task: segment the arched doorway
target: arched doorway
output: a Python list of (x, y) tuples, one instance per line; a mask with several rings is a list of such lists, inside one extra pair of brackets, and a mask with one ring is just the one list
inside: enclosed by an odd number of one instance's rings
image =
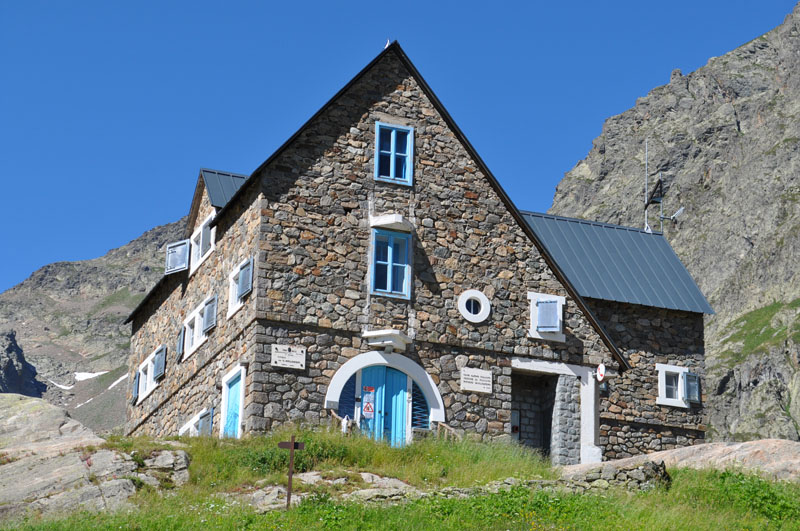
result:
[(377, 440), (385, 440), (393, 446), (401, 446), (411, 441), (414, 429), (431, 429), (431, 422), (444, 421), (444, 406), (434, 382), (422, 367), (403, 355), (374, 351), (354, 357), (343, 365), (332, 378), (325, 400), (325, 407), (333, 409), (343, 418), (347, 417), (357, 422), (362, 432)]

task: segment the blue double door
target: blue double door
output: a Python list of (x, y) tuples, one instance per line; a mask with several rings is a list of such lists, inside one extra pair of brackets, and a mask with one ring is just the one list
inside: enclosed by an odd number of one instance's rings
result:
[(408, 413), (407, 409), (408, 393), (408, 376), (402, 372), (386, 366), (374, 366), (365, 368), (361, 372), (361, 430), (376, 440), (385, 440), (395, 447), (403, 446), (406, 442)]

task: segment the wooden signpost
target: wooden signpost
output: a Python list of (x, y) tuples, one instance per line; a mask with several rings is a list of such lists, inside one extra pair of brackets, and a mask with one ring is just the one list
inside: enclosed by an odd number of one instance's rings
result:
[(279, 442), (278, 447), (282, 449), (289, 449), (290, 453), (289, 460), (288, 483), (287, 490), (287, 509), (289, 509), (291, 502), (292, 486), (294, 463), (294, 454), (295, 450), (303, 450), (305, 445), (301, 442), (295, 442), (295, 435), (292, 435), (290, 441)]

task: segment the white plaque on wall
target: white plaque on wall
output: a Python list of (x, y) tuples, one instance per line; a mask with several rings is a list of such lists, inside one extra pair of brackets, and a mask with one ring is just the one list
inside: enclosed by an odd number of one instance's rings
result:
[(460, 387), (462, 391), (471, 391), (481, 393), (492, 394), (492, 375), (491, 371), (465, 367), (461, 369), (461, 374)]
[(271, 366), (276, 367), (282, 367), (296, 369), (305, 369), (306, 352), (306, 348), (301, 346), (293, 346), (273, 344), (271, 354)]

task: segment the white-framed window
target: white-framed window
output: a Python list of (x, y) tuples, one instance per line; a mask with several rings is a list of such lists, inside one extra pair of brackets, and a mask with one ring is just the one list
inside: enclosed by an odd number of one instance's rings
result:
[(239, 310), (243, 306), (245, 297), (252, 291), (253, 275), (253, 268), (254, 262), (252, 258), (247, 259), (238, 264), (230, 274), (228, 283), (229, 291), (227, 317), (229, 318)]
[(382, 181), (403, 184), (409, 186), (413, 184), (413, 157), (414, 135), (413, 128), (405, 126), (376, 122), (376, 141), (374, 179)]
[(179, 340), (179, 353), (182, 349), (182, 359), (186, 359), (192, 354), (206, 341), (208, 332), (216, 325), (217, 301), (216, 294), (206, 299), (191, 312), (188, 318), (184, 321)]
[(563, 322), (564, 308), (566, 301), (565, 297), (547, 294), (532, 292), (528, 292), (528, 298), (530, 302), (530, 320), (529, 337), (552, 341), (565, 342), (566, 338), (564, 332)]
[(463, 292), (458, 299), (458, 309), (462, 316), (467, 320), (473, 323), (479, 323), (485, 321), (489, 315), (491, 308), (490, 300), (479, 290), (471, 289)]
[[(689, 373), (689, 368), (673, 365), (663, 364), (657, 363), (655, 367), (658, 374), (658, 396), (656, 402), (658, 405), (662, 405), (685, 408), (689, 408), (686, 385), (687, 377), (691, 375), (696, 378), (696, 375)], [(699, 379), (697, 382), (697, 402), (699, 402)]]
[(180, 428), (179, 433), (180, 436), (186, 435), (191, 436), (207, 436), (212, 434), (213, 409), (204, 408)]
[(165, 345), (159, 345), (139, 366), (134, 381), (134, 403), (141, 403), (158, 386), (158, 382), (162, 379), (165, 373), (166, 349)]
[(411, 281), (411, 246), (412, 238), (411, 234), (379, 229), (373, 229), (373, 253), (371, 267), (371, 292), (375, 294), (408, 299), (410, 298)]
[(243, 365), (236, 365), (233, 369), (224, 375), (222, 379), (222, 396), (220, 412), (220, 427), (219, 434), (220, 438), (241, 438), (242, 434), (242, 426), (245, 391), (246, 371)]
[(215, 247), (215, 235), (216, 227), (211, 227), (211, 223), (215, 215), (211, 213), (195, 231), (190, 238), (191, 253), (190, 268), (190, 275), (194, 272), (211, 253)]

